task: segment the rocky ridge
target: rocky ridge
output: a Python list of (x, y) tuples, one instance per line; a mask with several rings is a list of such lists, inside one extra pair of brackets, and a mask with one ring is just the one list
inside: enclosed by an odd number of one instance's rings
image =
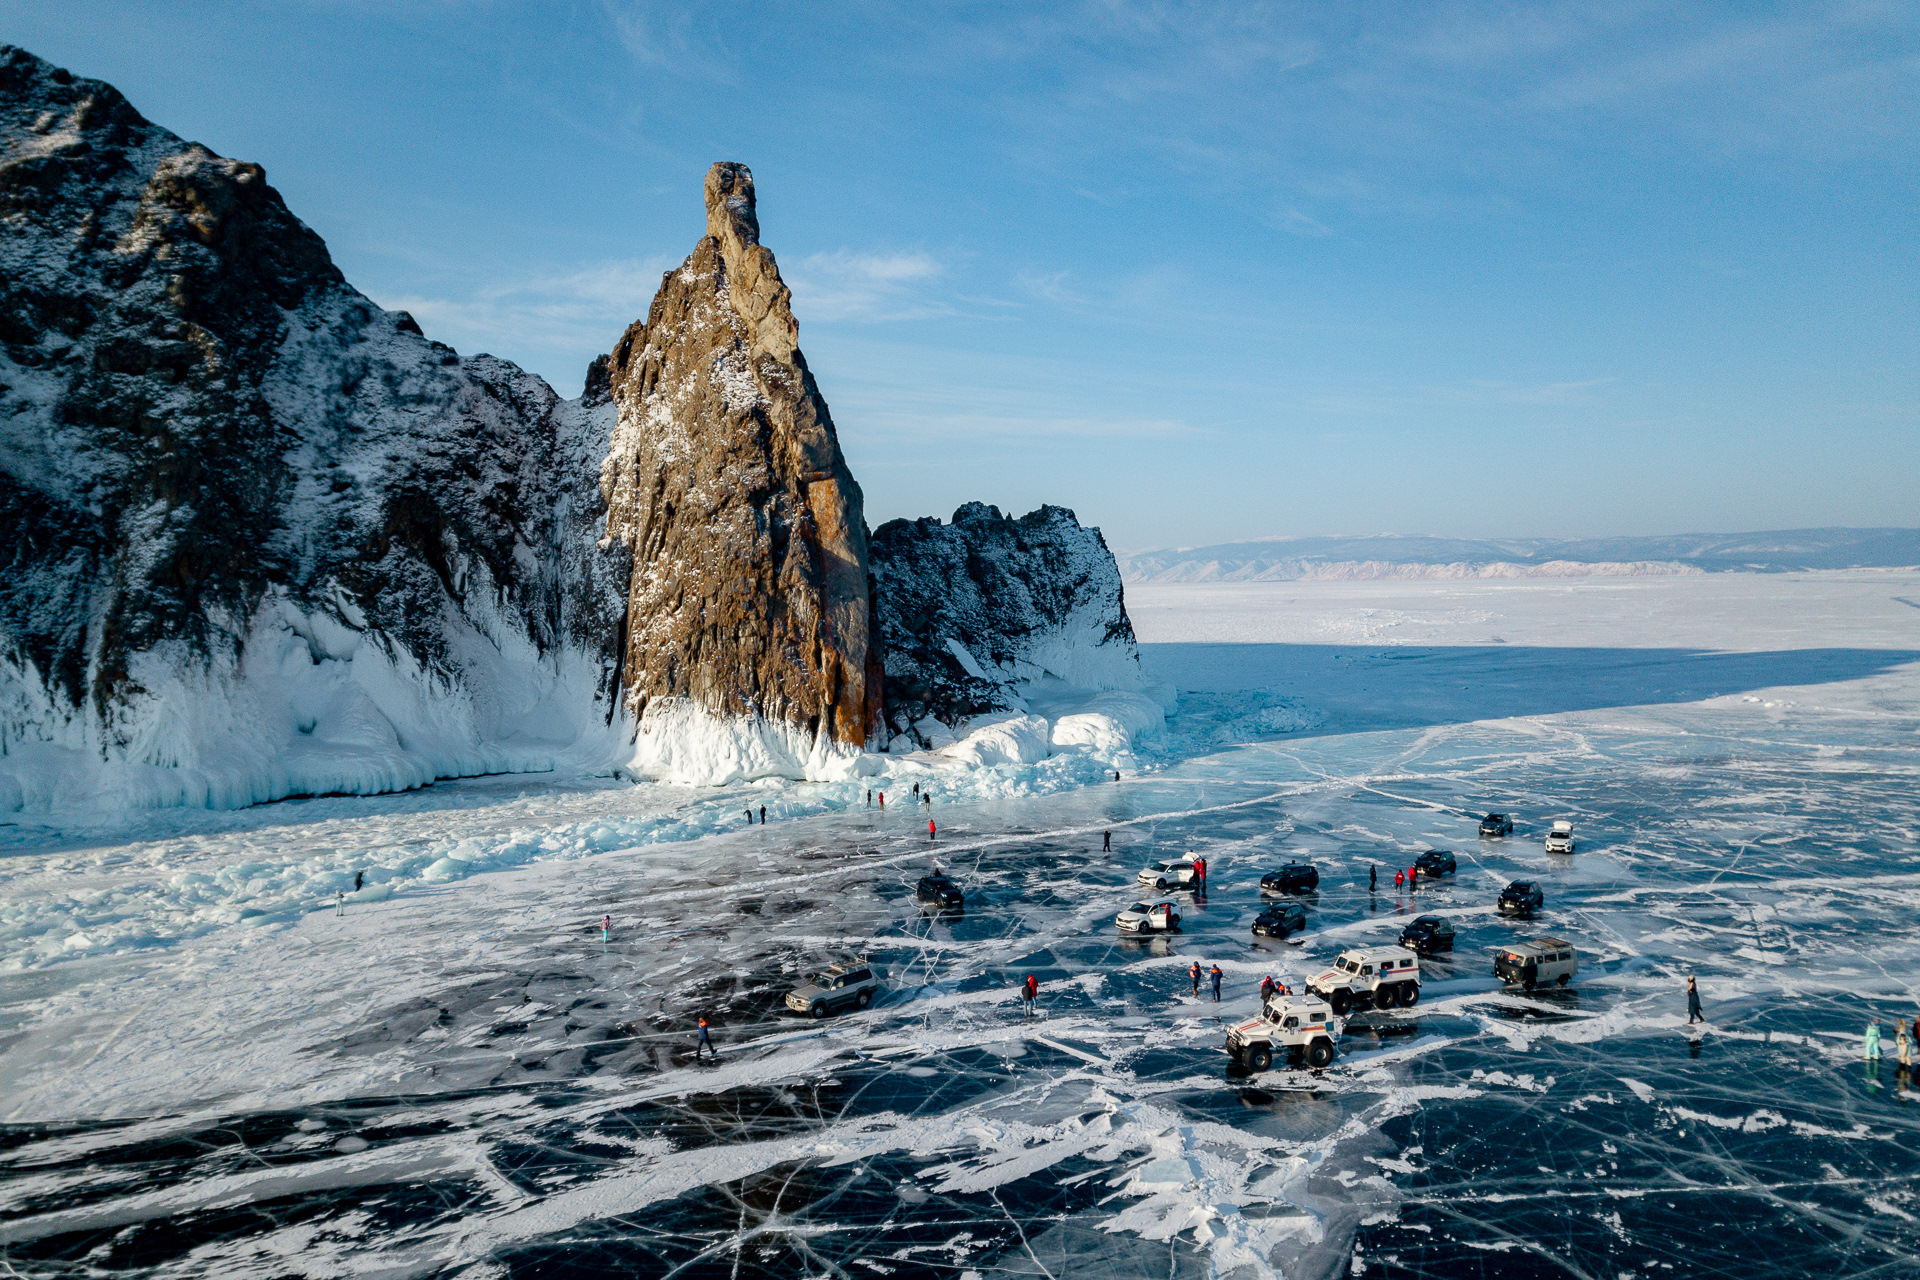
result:
[(862, 750), (878, 725), (882, 678), (872, 628), (867, 535), (860, 492), (841, 453), (831, 416), (800, 351), (790, 297), (771, 253), (760, 243), (753, 180), (744, 165), (720, 163), (705, 178), (707, 234), (680, 268), (667, 273), (645, 321), (634, 324), (614, 347), (608, 371), (619, 420), (602, 476), (609, 509), (608, 534), (634, 555), (624, 659), (625, 705), (639, 723), (644, 749), (656, 721), (664, 729), (650, 769), (672, 775), (711, 772), (714, 752), (748, 772), (791, 754), (822, 768), (827, 754)]

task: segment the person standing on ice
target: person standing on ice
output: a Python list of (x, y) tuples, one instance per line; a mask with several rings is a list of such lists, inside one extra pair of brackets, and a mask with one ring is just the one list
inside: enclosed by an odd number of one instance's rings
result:
[(1213, 992), (1213, 1002), (1219, 1002), (1221, 998), (1221, 985), (1223, 973), (1216, 962), (1211, 967), (1210, 973)]
[(1395, 874), (1395, 880), (1396, 892), (1404, 887), (1405, 875), (1404, 871), (1397, 870)]
[(928, 829), (930, 841), (934, 839), (936, 835), (936, 830), (935, 821), (929, 818), (928, 823)]
[(610, 914), (603, 915), (601, 924), (603, 932), (603, 942), (610, 942), (611, 918)]
[(336, 893), (336, 917), (344, 917), (344, 902), (345, 894), (343, 890)]
[(1263, 1005), (1269, 999), (1276, 989), (1276, 984), (1270, 974), (1263, 978), (1260, 989), (1261, 1000)]
[(917, 781), (912, 786), (910, 796), (917, 800), (920, 795), (920, 787)]
[(766, 821), (766, 807), (762, 804), (759, 809), (759, 817), (761, 825), (765, 825)]
[(867, 807), (872, 807), (874, 798), (874, 794), (872, 789), (867, 789), (866, 796), (866, 803)]
[(1370, 865), (1369, 872), (1369, 893), (1372, 894), (1377, 890), (1377, 866)]
[(357, 893), (362, 890), (364, 881), (364, 871), (357, 871), (354, 886), (354, 892)]
[(698, 1019), (699, 1034), (696, 1049), (696, 1061), (700, 1060), (701, 1051), (703, 1050), (712, 1055), (713, 1060), (717, 1062), (717, 1051), (711, 1042), (709, 1024), (703, 1013)]
[(1035, 1010), (1037, 997), (1037, 981), (1034, 975), (1030, 974), (1026, 977), (1023, 989), (1027, 1016), (1032, 1016)]
[(1190, 974), (1193, 998), (1197, 998), (1202, 976), (1202, 969), (1200, 964), (1196, 959), (1190, 967)]
[(1881, 1033), (1877, 1018), (1870, 1018), (1866, 1025), (1864, 1043), (1864, 1055), (1867, 1060), (1877, 1062), (1881, 1059)]
[(1689, 974), (1686, 987), (1688, 1010), (1688, 1025), (1705, 1021), (1694, 976)]
[(1907, 1072), (1911, 1066), (1911, 1043), (1907, 1030), (1905, 1019), (1899, 1019), (1896, 1023), (1896, 1039), (1897, 1055), (1901, 1072)]
[(930, 791), (924, 791), (920, 793), (920, 799), (930, 813), (931, 800)]
[(1103, 831), (1103, 853), (1111, 850), (1111, 829)]
[(878, 792), (878, 806), (883, 812), (885, 804), (885, 798), (884, 791)]
[(1407, 881), (1409, 892), (1417, 890), (1419, 869), (1417, 865), (1408, 868), (1407, 875)]
[(1196, 876), (1197, 891), (1202, 897), (1206, 894), (1206, 863), (1203, 857), (1192, 857)]

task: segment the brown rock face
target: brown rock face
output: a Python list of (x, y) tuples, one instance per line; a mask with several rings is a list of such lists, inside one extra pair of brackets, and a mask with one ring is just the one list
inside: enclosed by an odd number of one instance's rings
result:
[(634, 553), (621, 686), (636, 719), (656, 697), (683, 697), (719, 716), (758, 716), (795, 725), (841, 745), (864, 746), (879, 720), (881, 669), (873, 623), (862, 495), (842, 456), (828, 411), (797, 345), (797, 325), (772, 253), (760, 245), (752, 176), (741, 164), (719, 163), (710, 169), (705, 186), (708, 232), (682, 267), (666, 275), (645, 322), (632, 325), (615, 348), (608, 368), (619, 420), (602, 476), (610, 534)]

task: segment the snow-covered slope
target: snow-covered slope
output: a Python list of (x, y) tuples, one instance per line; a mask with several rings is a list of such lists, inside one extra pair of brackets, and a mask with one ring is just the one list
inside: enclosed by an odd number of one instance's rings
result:
[(318, 237), (287, 210), (259, 167), (219, 157), (146, 121), (114, 90), (5, 46), (0, 66), (0, 515), (9, 531), (0, 566), (0, 806), (247, 804), (300, 792), (394, 790), (457, 774), (553, 767), (566, 758), (607, 756), (618, 615), (626, 586), (618, 548), (599, 551), (597, 474), (612, 416), (604, 393), (565, 403), (541, 380), (491, 356), (465, 358), (425, 337), (407, 314), (381, 310), (345, 282)]

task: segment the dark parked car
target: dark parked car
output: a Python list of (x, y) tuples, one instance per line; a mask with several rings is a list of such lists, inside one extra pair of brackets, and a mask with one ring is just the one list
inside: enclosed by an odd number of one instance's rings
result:
[(1454, 949), (1455, 929), (1443, 916), (1426, 915), (1417, 918), (1404, 928), (1400, 936), (1400, 945), (1423, 957), (1430, 956), (1439, 952), (1450, 952)]
[(1266, 907), (1255, 919), (1251, 928), (1254, 935), (1281, 939), (1306, 927), (1306, 909), (1296, 905), (1286, 904)]
[(1544, 906), (1544, 895), (1537, 882), (1516, 881), (1511, 883), (1501, 892), (1496, 905), (1497, 912), (1501, 915), (1516, 916), (1530, 916)]
[(919, 902), (945, 910), (961, 910), (964, 905), (964, 897), (958, 886), (942, 873), (921, 877), (916, 887), (916, 894)]
[(1262, 878), (1260, 887), (1263, 893), (1303, 893), (1316, 889), (1319, 881), (1318, 869), (1311, 864), (1290, 864), (1277, 871), (1266, 875)]
[(1503, 837), (1513, 834), (1513, 824), (1508, 815), (1500, 813), (1488, 813), (1479, 824), (1479, 834), (1484, 837)]
[(1431, 877), (1455, 873), (1457, 869), (1455, 856), (1450, 852), (1442, 850), (1431, 850), (1421, 853), (1414, 864), (1422, 876)]

